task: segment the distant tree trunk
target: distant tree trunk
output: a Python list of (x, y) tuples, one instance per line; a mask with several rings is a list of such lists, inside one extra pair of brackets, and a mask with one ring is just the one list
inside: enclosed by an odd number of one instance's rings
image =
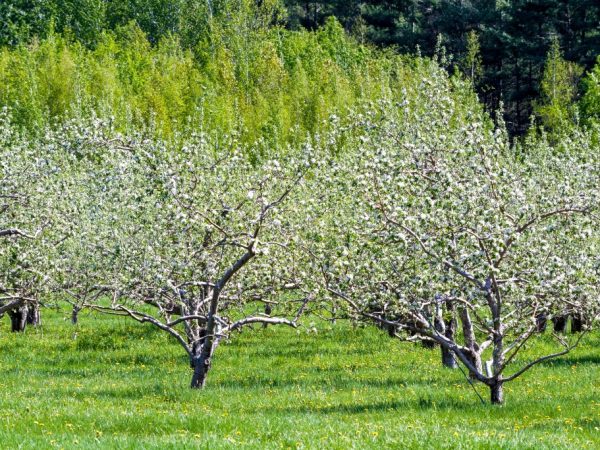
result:
[(504, 400), (503, 386), (503, 382), (498, 380), (494, 383), (490, 385), (491, 399), (491, 403), (494, 404), (503, 404)]
[(422, 347), (428, 349), (434, 349), (436, 345), (436, 342), (430, 339), (423, 339), (421, 342)]
[(541, 313), (536, 316), (537, 332), (542, 333), (546, 332), (547, 324), (547, 317), (546, 313)]
[(571, 333), (579, 333), (583, 331), (584, 320), (581, 314), (574, 314), (571, 319)]
[[(439, 317), (440, 329), (439, 331), (447, 338), (452, 341), (454, 341), (457, 325), (457, 321), (455, 316), (454, 305), (450, 304), (447, 306), (450, 317), (446, 319)], [(443, 346), (440, 346), (441, 350), (442, 366), (454, 369), (458, 368), (458, 364), (452, 351)]]
[[(439, 306), (436, 307), (434, 322), (434, 326), (439, 333), (442, 326), (443, 328), (443, 322), (441, 322), (440, 315), (441, 314)], [(432, 339), (427, 338), (421, 340), (421, 344), (423, 348), (432, 349), (436, 347), (437, 343)], [(425, 317), (431, 317), (431, 309), (429, 306), (425, 308)], [(415, 322), (415, 326), (417, 325)]]
[(11, 328), (12, 332), (24, 332), (26, 328), (28, 315), (28, 305), (23, 305), (17, 309), (8, 312), (11, 319)]
[(564, 333), (566, 330), (567, 324), (567, 320), (568, 316), (557, 316), (552, 319), (552, 321), (554, 325), (554, 331), (558, 333)]
[(443, 366), (451, 369), (457, 369), (458, 365), (456, 360), (452, 351), (449, 350), (443, 346), (440, 346), (441, 349), (442, 363)]
[(395, 326), (388, 324), (385, 327), (388, 333), (388, 336), (392, 338), (396, 337), (397, 328)]
[[(266, 303), (264, 307), (264, 309), (265, 315), (270, 316), (272, 313), (272, 308), (271, 304), (267, 303)], [(267, 328), (268, 324), (264, 322), (263, 327), (263, 328)]]
[(35, 327), (40, 326), (41, 324), (41, 317), (39, 304), (35, 303), (29, 307), (27, 315), (27, 323)]
[(71, 318), (71, 322), (73, 325), (77, 325), (78, 321), (78, 315), (81, 310), (81, 307), (74, 305), (72, 311)]
[[(465, 341), (465, 347), (467, 347), (466, 357), (480, 374), (482, 371), (482, 363), (479, 348), (476, 342), (476, 338), (468, 310), (465, 308), (461, 308), (460, 313), (464, 339)], [(474, 372), (470, 371), (470, 379), (476, 380), (477, 378)]]

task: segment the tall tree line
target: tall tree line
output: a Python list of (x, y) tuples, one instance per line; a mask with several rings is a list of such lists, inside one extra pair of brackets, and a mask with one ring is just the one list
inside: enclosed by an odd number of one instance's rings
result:
[(211, 45), (211, 31), (214, 27), (213, 17), (223, 24), (243, 20), (246, 26), (268, 23), (282, 25), (287, 14), (287, 27), (314, 29), (324, 24), (328, 17), (334, 16), (359, 40), (397, 49), (403, 53), (419, 52), (428, 56), (443, 48), (449, 57), (446, 64), (449, 70), (460, 69), (470, 77), (489, 111), (496, 111), (503, 103), (508, 128), (514, 134), (522, 134), (528, 127), (535, 100), (539, 97), (546, 58), (553, 42), (557, 41), (564, 58), (590, 70), (600, 52), (600, 2), (595, 0), (272, 0), (5, 0), (0, 2), (0, 45), (16, 45), (46, 36), (55, 31), (67, 35), (89, 47), (95, 47), (104, 30), (117, 28), (133, 21), (145, 32), (151, 42), (156, 44), (166, 35), (175, 34), (184, 47), (196, 50)]
[[(286, 0), (290, 16), (289, 26), (314, 28), (319, 25), (330, 15), (335, 15), (347, 29), (358, 37), (382, 46), (393, 46), (402, 52), (416, 52), (431, 55), (442, 45), (451, 57), (447, 64), (450, 69), (458, 67), (471, 76), (482, 100), (491, 111), (504, 105), (508, 126), (511, 132), (519, 135), (528, 128), (534, 99), (538, 98), (546, 58), (553, 41), (557, 39), (566, 59), (590, 69), (600, 52), (600, 3), (596, 0), (354, 0), (328, 0), (324, 1)], [(477, 40), (480, 56), (481, 71), (465, 70), (473, 50), (474, 36)]]

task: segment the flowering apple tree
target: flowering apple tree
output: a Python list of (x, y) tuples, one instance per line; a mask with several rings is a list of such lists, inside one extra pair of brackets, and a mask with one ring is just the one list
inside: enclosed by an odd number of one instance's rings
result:
[(126, 316), (139, 322), (152, 324), (174, 337), (187, 353), (194, 372), (191, 387), (203, 387), (217, 344), (235, 331), (254, 324), (277, 324), (295, 327), (313, 293), (305, 288), (301, 275), (302, 259), (295, 237), (303, 224), (299, 196), (306, 183), (306, 176), (318, 162), (309, 147), (299, 155), (265, 159), (255, 164), (236, 145), (235, 141), (216, 142), (202, 134), (190, 138), (177, 149), (163, 143), (135, 138), (111, 137), (100, 134), (90, 136), (79, 144), (78, 151), (86, 155), (87, 162), (78, 169), (71, 195), (64, 195), (64, 208), (76, 211), (73, 232), (57, 248), (62, 283), (76, 308), (86, 307), (106, 313)]
[[(354, 157), (344, 157), (346, 183), (332, 197), (337, 205), (344, 201), (352, 215), (345, 219), (344, 234), (312, 250), (327, 291), (334, 301), (345, 301), (354, 315), (385, 326), (401, 339), (431, 341), (440, 345), (447, 359), (454, 358), (467, 367), (472, 377), (490, 387), (492, 403), (503, 403), (503, 384), (512, 381), (537, 364), (569, 353), (581, 341), (583, 334), (570, 339), (554, 334), (558, 349), (553, 353), (539, 356), (530, 361), (520, 361), (518, 355), (531, 339), (539, 335), (539, 318), (574, 313), (593, 319), (599, 313), (599, 239), (600, 163), (587, 135), (576, 138), (561, 150), (534, 141), (517, 153), (501, 131), (495, 130), (485, 118), (472, 117), (470, 121), (458, 122), (451, 101), (440, 92), (430, 112), (407, 104), (387, 106), (385, 113), (363, 118), (363, 143)], [(330, 219), (330, 236), (337, 229), (336, 218)]]

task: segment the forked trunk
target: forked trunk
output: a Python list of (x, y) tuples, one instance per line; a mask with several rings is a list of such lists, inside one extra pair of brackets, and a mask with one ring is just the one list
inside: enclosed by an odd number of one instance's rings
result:
[(220, 295), (223, 289), (232, 276), (238, 271), (255, 256), (254, 247), (254, 242), (244, 255), (233, 264), (216, 284), (212, 290), (210, 304), (206, 326), (204, 330), (201, 339), (196, 341), (195, 347), (192, 349), (191, 362), (194, 372), (191, 384), (191, 388), (197, 389), (205, 387), (206, 382), (206, 378), (210, 368), (212, 355), (219, 341), (218, 335), (219, 327), (216, 316), (218, 311)]
[(491, 399), (491, 403), (494, 404), (503, 404), (504, 402), (503, 384), (502, 381), (496, 381), (496, 382), (490, 385)]

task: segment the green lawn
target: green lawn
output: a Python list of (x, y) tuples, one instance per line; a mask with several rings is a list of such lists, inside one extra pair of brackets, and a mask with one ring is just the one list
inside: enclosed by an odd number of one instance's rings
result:
[[(600, 448), (600, 334), (589, 336), (584, 346), (563, 359), (539, 366), (507, 386), (505, 407), (482, 406), (460, 372), (440, 368), (437, 352), (391, 340), (383, 333), (370, 328), (353, 329), (342, 322), (333, 328), (323, 324), (317, 333), (283, 328), (248, 330), (218, 348), (207, 388), (201, 392), (188, 389), (191, 371), (183, 352), (163, 333), (124, 319), (82, 313), (78, 329), (70, 325), (66, 314), (44, 312), (44, 327), (21, 336), (10, 334), (6, 317), (0, 326), (0, 448), (341, 448), (570, 448)], [(543, 351), (542, 345), (528, 350), (529, 354)], [(488, 392), (479, 384), (478, 388), (487, 401)]]

